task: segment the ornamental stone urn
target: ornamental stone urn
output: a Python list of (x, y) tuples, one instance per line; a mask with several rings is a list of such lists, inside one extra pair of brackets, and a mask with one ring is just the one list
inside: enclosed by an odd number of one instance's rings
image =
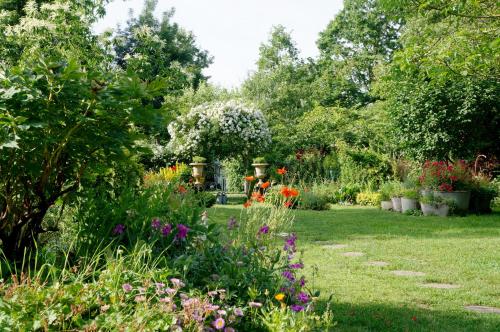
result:
[(207, 164), (203, 162), (195, 162), (188, 164), (193, 167), (192, 168), (192, 175), (195, 180), (195, 181), (194, 185), (199, 188), (203, 185), (204, 181), (204, 168)]
[(393, 197), (391, 198), (393, 209), (393, 211), (400, 212), (402, 211), (401, 201), (401, 197)]
[(258, 185), (260, 186), (263, 184), (263, 180), (266, 176), (266, 169), (269, 164), (267, 163), (253, 163), (252, 166), (255, 167), (255, 177), (259, 179)]
[(393, 209), (392, 201), (388, 200), (390, 201), (381, 201), (381, 206), (382, 210), (384, 210), (388, 211)]
[(411, 210), (416, 210), (417, 208), (417, 200), (412, 198), (401, 197), (401, 209), (402, 213), (406, 213), (404, 212)]
[(445, 204), (431, 204), (421, 203), (421, 209), (425, 217), (426, 216), (430, 216), (434, 215), (444, 217), (448, 216), (449, 212), (449, 206)]

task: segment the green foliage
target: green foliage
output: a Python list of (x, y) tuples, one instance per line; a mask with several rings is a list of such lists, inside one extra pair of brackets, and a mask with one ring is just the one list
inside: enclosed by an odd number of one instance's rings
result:
[(310, 190), (302, 190), (299, 197), (298, 206), (299, 209), (310, 210), (324, 210), (328, 209), (328, 200), (326, 196), (321, 192), (315, 192), (314, 187)]
[[(116, 169), (137, 169), (135, 154), (138, 149), (136, 142), (141, 135), (133, 128), (148, 121), (148, 115), (151, 109), (142, 103), (154, 97), (163, 83), (160, 79), (146, 84), (131, 73), (113, 72), (106, 70), (111, 60), (108, 53), (91, 33), (89, 22), (81, 19), (79, 15), (85, 10), (74, 3), (63, 3), (53, 6), (43, 6), (39, 12), (34, 4), (30, 3), (26, 10), (26, 15), (18, 25), (9, 27), (6, 37), (10, 42), (19, 45), (20, 51), (15, 61), (5, 63), (0, 69), (0, 148), (0, 192), (1, 224), (0, 237), (8, 255), (21, 254), (22, 248), (32, 246), (39, 233), (45, 232), (40, 225), (48, 208), (59, 199), (63, 199), (83, 186), (94, 185), (96, 181), (109, 183), (121, 177), (115, 173)], [(131, 184), (138, 179), (136, 175), (125, 180)], [(52, 40), (58, 40), (62, 46), (52, 46)]]
[(402, 191), (402, 197), (410, 199), (413, 199), (418, 200), (419, 196), (420, 196), (418, 190), (412, 189), (407, 189)]
[(377, 0), (373, 1), (357, 0), (346, 0), (342, 9), (329, 24), (325, 30), (320, 33), (320, 37), (317, 43), (321, 53), (319, 63), (319, 77), (316, 83), (318, 87), (315, 91), (321, 105), (341, 105), (345, 107), (352, 107), (358, 105), (365, 105), (374, 99), (369, 93), (370, 85), (375, 80), (374, 68), (377, 64), (389, 61), (393, 53), (399, 46), (398, 37), (404, 20), (388, 16)]
[(376, 192), (371, 192), (367, 191), (369, 192), (361, 192), (356, 195), (356, 203), (360, 205), (367, 206), (379, 206), (381, 201), (381, 194)]
[(401, 148), (407, 156), (422, 161), (426, 159), (449, 159), (453, 158), (466, 159), (473, 157), (478, 151), (488, 154), (498, 155), (499, 151), (495, 139), (499, 136), (498, 95), (498, 85), (495, 78), (499, 76), (498, 55), (499, 46), (497, 33), (498, 23), (495, 15), (498, 11), (498, 2), (490, 0), (481, 2), (456, 0), (446, 1), (416, 1), (405, 7), (401, 2), (385, 1), (390, 8), (403, 11), (408, 17), (406, 27), (401, 37), (402, 49), (395, 54), (393, 63), (382, 71), (379, 92), (389, 102), (395, 137), (399, 138)]
[(211, 207), (212, 206), (216, 203), (216, 197), (214, 193), (202, 191), (195, 193), (195, 199), (199, 202), (200, 206), (207, 208)]
[(192, 162), (195, 163), (206, 163), (206, 161), (207, 161), (205, 157), (198, 156), (194, 156), (192, 159)]
[(267, 163), (266, 158), (262, 157), (256, 157), (258, 158), (254, 158), (253, 161), (254, 164), (263, 164)]
[(350, 149), (346, 147), (342, 147), (339, 151), (340, 175), (340, 183), (355, 183), (362, 186), (377, 186), (390, 178), (392, 172), (391, 165), (385, 156), (368, 149)]
[(171, 21), (176, 10), (172, 9), (163, 13), (161, 21), (155, 18), (154, 13), (158, 0), (145, 0), (144, 9), (137, 18), (130, 17), (125, 28), (118, 31), (113, 41), (117, 64), (124, 68), (138, 73), (142, 80), (149, 81), (159, 76), (168, 80), (169, 85), (165, 87), (164, 94), (181, 93), (182, 89), (188, 87), (196, 87), (207, 79), (202, 72), (212, 61), (207, 51), (199, 49), (196, 43), (195, 36)]

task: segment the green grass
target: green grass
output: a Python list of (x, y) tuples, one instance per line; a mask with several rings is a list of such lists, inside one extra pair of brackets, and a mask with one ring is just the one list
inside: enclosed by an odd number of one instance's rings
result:
[[(500, 308), (500, 214), (446, 218), (409, 216), (362, 207), (336, 207), (328, 211), (296, 211), (294, 230), (299, 236), (298, 247), (304, 250), (303, 259), (306, 266), (305, 273), (311, 283), (321, 291), (323, 301), (333, 293), (333, 308), (338, 331), (500, 331), (500, 315), (465, 311), (465, 305), (482, 305)], [(230, 215), (239, 216), (240, 206), (216, 206), (210, 210), (210, 219), (224, 224)], [(458, 289), (440, 289), (424, 288), (419, 285), (426, 282), (449, 283), (459, 285)], [(425, 272), (424, 277), (400, 277), (392, 274), (391, 270), (407, 270)], [(358, 250), (366, 255), (359, 257), (344, 257), (339, 253)], [(391, 264), (386, 267), (372, 267), (365, 264), (370, 261), (384, 261)], [(347, 249), (325, 249), (324, 244), (347, 244)], [(314, 266), (317, 270), (317, 277), (313, 279)]]

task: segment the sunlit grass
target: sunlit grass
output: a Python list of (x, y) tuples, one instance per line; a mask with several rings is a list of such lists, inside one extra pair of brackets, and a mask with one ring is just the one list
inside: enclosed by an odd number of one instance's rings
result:
[[(322, 300), (333, 294), (333, 308), (339, 330), (352, 331), (376, 330), (381, 331), (500, 331), (500, 315), (470, 312), (463, 308), (467, 305), (480, 305), (500, 307), (500, 213), (483, 216), (470, 215), (465, 217), (416, 217), (381, 211), (372, 208), (352, 207), (335, 207), (328, 211), (296, 211), (294, 230), (299, 236), (298, 246), (304, 250), (305, 272), (311, 283), (314, 267), (318, 275), (313, 283), (322, 291)], [(210, 210), (210, 219), (224, 224), (230, 215), (238, 217), (241, 211), (240, 205), (227, 206), (216, 206)], [(443, 289), (423, 288), (422, 284), (430, 282), (458, 285), (457, 289)], [(402, 277), (393, 275), (392, 270), (406, 270), (424, 272), (425, 276)], [(367, 266), (368, 261), (382, 261), (390, 263), (385, 267)], [(362, 257), (343, 257), (342, 252), (364, 252)], [(346, 244), (346, 248), (328, 249), (327, 244)]]

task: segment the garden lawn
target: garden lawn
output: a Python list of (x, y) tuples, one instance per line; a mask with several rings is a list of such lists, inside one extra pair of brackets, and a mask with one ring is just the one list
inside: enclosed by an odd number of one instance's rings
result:
[[(332, 307), (339, 331), (500, 331), (500, 314), (471, 312), (463, 308), (469, 305), (480, 305), (500, 308), (500, 216), (498, 212), (492, 215), (442, 218), (438, 217), (415, 217), (363, 207), (336, 207), (328, 211), (296, 211), (294, 230), (298, 236), (298, 248), (304, 250), (303, 258), (309, 286), (313, 285), (321, 291), (320, 302), (324, 303), (332, 293)], [(239, 205), (215, 205), (209, 212), (210, 219), (224, 225), (231, 214), (238, 217), (241, 210)], [(424, 283), (437, 283), (450, 284), (459, 287), (450, 289), (423, 288)], [(396, 270), (422, 272), (425, 276), (397, 276), (392, 273)], [(390, 264), (386, 266), (368, 266), (371, 261), (382, 261)], [(362, 252), (362, 256), (352, 257), (342, 256), (346, 252)], [(345, 244), (346, 248), (335, 248), (334, 244)]]

